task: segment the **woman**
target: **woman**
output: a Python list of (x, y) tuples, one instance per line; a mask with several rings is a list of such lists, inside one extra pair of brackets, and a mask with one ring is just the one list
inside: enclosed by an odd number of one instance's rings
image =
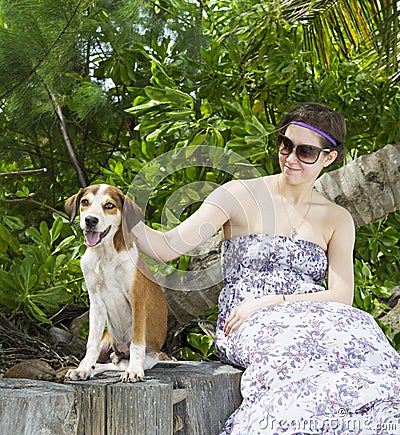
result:
[[(219, 299), (219, 316), (217, 328), (217, 347), (223, 361), (243, 367), (242, 386), (243, 403), (225, 424), (223, 434), (328, 433), (390, 434), (400, 432), (400, 365), (399, 358), (372, 317), (368, 314), (351, 307), (353, 296), (353, 264), (354, 226), (350, 214), (343, 208), (329, 201), (313, 189), (313, 184), (323, 169), (342, 159), (345, 153), (343, 145), (346, 129), (342, 115), (325, 106), (309, 103), (294, 108), (283, 119), (278, 130), (277, 144), (281, 174), (248, 180), (235, 180), (217, 188), (194, 214), (173, 230), (165, 233), (157, 232), (140, 223), (133, 230), (143, 252), (161, 261), (170, 260), (202, 243), (219, 229), (223, 227), (222, 263), (224, 286)], [(327, 272), (327, 288), (321, 286)]]

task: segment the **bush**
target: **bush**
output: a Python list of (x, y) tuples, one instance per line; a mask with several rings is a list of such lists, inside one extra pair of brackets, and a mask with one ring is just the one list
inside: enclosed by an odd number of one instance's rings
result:
[[(74, 228), (63, 217), (57, 216), (49, 229), (47, 222), (42, 221), (38, 229), (34, 227), (27, 228), (23, 233), (26, 241), (17, 246), (12, 237), (5, 240), (17, 255), (3, 256), (3, 263), (0, 272), (0, 308), (11, 313), (11, 317), (25, 316), (40, 323), (51, 324), (49, 316), (57, 312), (62, 304), (71, 302), (86, 303), (86, 295), (82, 288), (83, 281), (79, 259), (82, 249), (82, 245), (76, 241), (80, 239)], [(19, 221), (19, 227), (21, 231), (21, 221)]]

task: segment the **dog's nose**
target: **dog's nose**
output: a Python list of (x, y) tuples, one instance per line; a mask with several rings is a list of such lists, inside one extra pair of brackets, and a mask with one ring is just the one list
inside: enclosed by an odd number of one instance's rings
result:
[(86, 228), (89, 229), (94, 229), (96, 226), (99, 220), (97, 217), (91, 216), (87, 216), (86, 218), (85, 216), (85, 220)]

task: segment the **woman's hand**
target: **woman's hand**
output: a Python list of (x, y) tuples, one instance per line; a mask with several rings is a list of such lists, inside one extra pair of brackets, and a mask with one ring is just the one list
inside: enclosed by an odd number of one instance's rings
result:
[(238, 329), (246, 319), (250, 317), (255, 311), (261, 308), (270, 307), (278, 304), (282, 302), (283, 300), (282, 296), (278, 295), (271, 295), (255, 299), (247, 300), (232, 310), (225, 323), (224, 328), (225, 335), (228, 335)]

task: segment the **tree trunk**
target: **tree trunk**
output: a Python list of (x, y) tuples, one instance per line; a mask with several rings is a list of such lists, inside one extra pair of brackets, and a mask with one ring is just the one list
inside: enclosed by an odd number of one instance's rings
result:
[[(322, 175), (315, 184), (316, 189), (329, 199), (343, 206), (350, 212), (354, 219), (356, 227), (362, 226), (384, 217), (389, 213), (400, 209), (400, 144), (388, 145), (375, 153), (361, 156), (347, 165)], [(211, 308), (217, 303), (219, 293), (222, 287), (222, 274), (219, 281), (215, 278), (215, 285), (207, 289), (194, 292), (189, 288), (185, 288), (183, 283), (181, 291), (166, 289), (165, 293), (171, 312), (179, 325), (187, 322)], [(192, 257), (190, 264), (191, 270), (200, 270), (204, 269), (204, 273), (210, 270), (216, 270), (215, 266), (220, 262), (219, 253), (219, 247), (214, 244), (213, 249), (206, 256)]]
[(387, 146), (376, 152), (368, 155), (364, 155), (337, 170), (326, 173), (317, 180), (316, 189), (329, 199), (346, 208), (353, 217), (356, 227), (360, 227), (384, 217), (389, 213), (400, 209), (400, 144)]

